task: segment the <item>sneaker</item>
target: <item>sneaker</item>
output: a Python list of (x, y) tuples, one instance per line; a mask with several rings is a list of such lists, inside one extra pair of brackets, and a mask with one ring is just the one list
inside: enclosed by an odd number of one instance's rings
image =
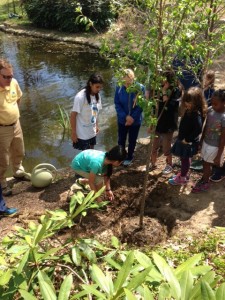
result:
[(197, 183), (195, 183), (197, 184), (193, 187), (191, 192), (193, 193), (197, 193), (204, 192), (208, 190), (209, 190), (210, 186), (210, 184), (211, 183), (202, 181)]
[(123, 166), (126, 166), (124, 167), (129, 166), (130, 166), (132, 162), (132, 160), (126, 160), (123, 162)]
[(210, 181), (214, 182), (218, 182), (222, 181), (225, 177), (225, 175), (222, 175), (215, 173), (210, 177)]
[(6, 210), (4, 211), (0, 211), (0, 216), (11, 216), (15, 215), (18, 211), (18, 209), (14, 208), (6, 208)]
[(12, 189), (8, 186), (4, 187), (6, 188), (2, 188), (2, 192), (3, 196), (8, 196), (12, 195)]
[(82, 178), (78, 178), (75, 182), (78, 186), (82, 187), (82, 189), (84, 189), (86, 191), (91, 191), (91, 189), (89, 185), (90, 184), (85, 184), (82, 182)]
[(167, 166), (166, 164), (166, 166), (162, 172), (162, 174), (166, 174), (164, 175), (170, 174), (173, 170), (172, 166), (168, 164)]
[(188, 181), (187, 177), (184, 177), (184, 178), (179, 175), (181, 174), (176, 174), (178, 175), (174, 176), (167, 181), (172, 185), (185, 185), (189, 182)]

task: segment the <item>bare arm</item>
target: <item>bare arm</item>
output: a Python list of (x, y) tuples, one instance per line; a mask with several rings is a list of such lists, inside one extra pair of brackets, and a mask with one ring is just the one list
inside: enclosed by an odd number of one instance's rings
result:
[(219, 146), (218, 147), (218, 151), (216, 156), (214, 160), (214, 164), (218, 166), (220, 166), (221, 156), (223, 154), (225, 143), (225, 127), (223, 127), (222, 130), (220, 138)]
[(70, 118), (71, 130), (71, 138), (74, 143), (76, 143), (78, 140), (76, 132), (76, 122), (77, 112), (71, 112)]
[(110, 181), (110, 177), (106, 176), (104, 176), (104, 183), (106, 187), (106, 192), (107, 196), (111, 202), (113, 200), (114, 198), (114, 197), (113, 193), (111, 189)]

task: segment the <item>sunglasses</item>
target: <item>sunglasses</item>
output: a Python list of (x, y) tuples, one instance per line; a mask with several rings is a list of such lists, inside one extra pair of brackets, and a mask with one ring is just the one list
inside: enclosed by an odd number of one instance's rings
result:
[(13, 75), (5, 75), (1, 74), (1, 76), (4, 78), (2, 79), (9, 80), (13, 78)]

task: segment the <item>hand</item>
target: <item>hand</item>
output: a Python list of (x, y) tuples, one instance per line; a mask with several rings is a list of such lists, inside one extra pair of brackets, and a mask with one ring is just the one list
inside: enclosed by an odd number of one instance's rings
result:
[(126, 118), (126, 121), (125, 126), (131, 126), (133, 124), (134, 120), (131, 116), (128, 115)]
[(112, 191), (110, 190), (108, 191), (106, 191), (107, 196), (109, 200), (110, 201), (114, 200), (114, 196)]
[(96, 126), (96, 136), (98, 134), (100, 130), (98, 126)]
[(78, 140), (78, 136), (77, 138), (76, 132), (72, 132), (71, 137), (72, 140), (75, 144)]
[(170, 85), (168, 81), (167, 80), (164, 84), (162, 89), (164, 93), (170, 86)]

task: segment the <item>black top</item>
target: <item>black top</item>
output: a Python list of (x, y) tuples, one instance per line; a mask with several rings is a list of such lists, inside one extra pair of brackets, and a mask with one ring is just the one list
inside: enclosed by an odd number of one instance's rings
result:
[(190, 112), (186, 111), (184, 115), (181, 119), (180, 125), (179, 128), (178, 139), (181, 140), (185, 139), (185, 141), (189, 143), (192, 142), (198, 142), (199, 140), (199, 135), (201, 134), (202, 130), (203, 121), (201, 116), (199, 112)]
[[(159, 102), (158, 115), (159, 119), (157, 123), (156, 130), (156, 132), (163, 133), (173, 132), (173, 131), (177, 130), (178, 116), (179, 101), (178, 100), (181, 96), (181, 91), (177, 88), (175, 88), (172, 92), (172, 93), (167, 102), (163, 102), (162, 96)], [(161, 112), (162, 112), (162, 116), (160, 116)]]

